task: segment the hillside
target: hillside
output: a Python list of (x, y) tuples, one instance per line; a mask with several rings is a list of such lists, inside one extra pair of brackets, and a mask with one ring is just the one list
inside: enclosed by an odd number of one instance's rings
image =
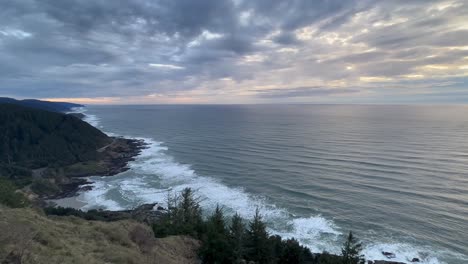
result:
[(73, 109), (71, 108), (79, 107), (83, 107), (83, 105), (65, 102), (54, 102), (44, 101), (33, 99), (18, 100), (11, 98), (4, 97), (0, 97), (0, 104), (5, 103), (18, 105), (33, 108), (49, 111), (56, 112), (65, 112), (70, 111)]
[(149, 227), (131, 220), (112, 222), (88, 221), (74, 217), (48, 217), (33, 209), (10, 209), (0, 205), (0, 257), (3, 263), (84, 263), (88, 264), (107, 263), (133, 263), (137, 264), (156, 263), (197, 263), (196, 252), (200, 243), (194, 239), (182, 236), (174, 236), (158, 239), (154, 237), (153, 233)]
[(9, 165), (13, 165), (32, 169), (47, 166), (54, 165), (61, 166), (96, 159), (97, 155), (97, 149), (110, 143), (111, 139), (99, 130), (75, 117), (67, 115), (10, 104), (0, 104), (0, 137), (2, 144), (0, 148), (0, 160)]
[(73, 195), (81, 185), (85, 184), (86, 180), (79, 177), (94, 175), (114, 175), (127, 169), (127, 162), (133, 159), (144, 145), (138, 140), (119, 138), (111, 138), (102, 132), (76, 116), (42, 110), (11, 104), (0, 104), (0, 177), (10, 180), (17, 186), (21, 188), (30, 196), (44, 198), (55, 198)]

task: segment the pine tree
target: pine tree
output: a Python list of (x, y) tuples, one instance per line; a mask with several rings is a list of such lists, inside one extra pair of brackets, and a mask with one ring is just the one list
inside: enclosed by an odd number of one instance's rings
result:
[(244, 247), (245, 245), (244, 241), (246, 234), (246, 229), (242, 219), (238, 213), (237, 213), (232, 217), (231, 224), (229, 230), (230, 245), (232, 249), (233, 253), (233, 257), (234, 263), (240, 263), (241, 261), (244, 257), (245, 248)]
[(228, 233), (225, 225), (225, 221), (223, 212), (221, 208), (217, 206), (215, 211), (207, 221), (207, 230), (206, 234), (202, 238), (202, 246), (200, 250), (200, 255), (204, 263), (232, 263), (232, 250), (229, 246)]
[(280, 260), (279, 262), (283, 264), (295, 264), (302, 263), (306, 257), (307, 249), (301, 246), (298, 241), (293, 238), (292, 239), (288, 239), (282, 242), (282, 246), (283, 246), (281, 253)]
[(353, 235), (351, 231), (350, 231), (346, 240), (343, 246), (342, 251), (343, 264), (357, 264), (364, 263), (363, 255), (360, 254), (360, 253), (362, 249), (362, 245)]
[(247, 254), (248, 260), (252, 260), (260, 264), (265, 263), (269, 263), (272, 258), (271, 253), (269, 242), (268, 240), (269, 236), (266, 230), (266, 226), (262, 219), (262, 218), (257, 207), (254, 219), (249, 224), (249, 228), (247, 231)]
[(193, 191), (189, 188), (187, 188), (182, 191), (180, 196), (172, 197), (170, 193), (168, 193), (168, 212), (157, 224), (153, 225), (153, 230), (156, 236), (161, 237), (168, 235), (189, 235), (193, 237), (198, 238), (203, 231), (204, 225), (202, 217), (202, 211), (198, 202), (194, 196)]
[(203, 222), (202, 219), (202, 212), (200, 206), (198, 202), (195, 198), (193, 192), (191, 188), (186, 188), (182, 191), (180, 199), (175, 210), (175, 218), (176, 226), (178, 226), (183, 234), (187, 234), (196, 237), (199, 235), (201, 226)]

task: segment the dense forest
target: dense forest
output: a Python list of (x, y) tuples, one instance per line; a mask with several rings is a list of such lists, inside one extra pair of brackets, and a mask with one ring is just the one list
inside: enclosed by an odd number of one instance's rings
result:
[(55, 112), (67, 112), (72, 110), (72, 108), (79, 107), (83, 107), (83, 105), (65, 102), (54, 102), (44, 101), (33, 99), (16, 100), (16, 99), (4, 97), (0, 97), (0, 104), (5, 103), (18, 105), (33, 108), (50, 111)]
[(4, 176), (16, 177), (25, 176), (29, 174), (28, 170), (43, 167), (53, 167), (66, 165), (96, 159), (97, 154), (96, 149), (109, 143), (111, 139), (99, 130), (75, 117), (70, 115), (59, 113), (41, 110), (10, 104), (0, 104), (0, 173)]

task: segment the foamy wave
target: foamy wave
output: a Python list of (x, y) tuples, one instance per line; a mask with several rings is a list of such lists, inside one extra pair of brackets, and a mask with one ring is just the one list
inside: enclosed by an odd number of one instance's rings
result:
[(411, 263), (412, 258), (418, 258), (421, 264), (439, 264), (446, 263), (440, 261), (431, 249), (419, 247), (412, 245), (404, 243), (381, 243), (377, 244), (370, 245), (364, 248), (363, 253), (367, 259), (378, 260), (388, 260), (382, 253), (383, 251), (395, 253), (395, 257), (390, 260), (398, 262)]
[(286, 232), (273, 229), (268, 230), (272, 233), (280, 235), (284, 238), (295, 238), (314, 252), (320, 252), (325, 251), (338, 254), (340, 253), (340, 248), (338, 245), (338, 239), (341, 232), (338, 231), (338, 227), (330, 220), (328, 220), (321, 216), (314, 216), (306, 218), (297, 218), (289, 220), (286, 225), (291, 229)]
[(105, 208), (109, 210), (121, 210), (125, 209), (112, 199), (108, 198), (106, 194), (113, 188), (112, 184), (101, 181), (96, 181), (89, 185), (92, 186), (92, 190), (84, 192), (80, 194), (80, 200), (88, 204), (80, 209), (86, 210), (91, 209), (99, 205), (99, 207)]
[(86, 107), (75, 107), (71, 109), (72, 110), (66, 113), (80, 113), (84, 115), (83, 121), (84, 121), (97, 128), (99, 127), (99, 123), (100, 119), (95, 115), (94, 115), (87, 113), (86, 114), (87, 110)]

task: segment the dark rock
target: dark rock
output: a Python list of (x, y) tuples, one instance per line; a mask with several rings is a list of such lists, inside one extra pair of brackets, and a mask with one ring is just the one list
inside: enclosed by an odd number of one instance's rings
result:
[(396, 257), (394, 253), (390, 252), (388, 252), (382, 251), (382, 254), (388, 258), (390, 259), (391, 258), (395, 258)]
[(151, 204), (144, 204), (134, 209), (130, 210), (113, 211), (109, 211), (105, 210), (99, 211), (99, 214), (104, 217), (108, 221), (114, 221), (128, 219), (133, 219), (140, 222), (146, 223), (151, 225), (159, 220), (165, 213), (165, 212), (154, 210), (154, 208), (157, 203), (153, 203)]
[(391, 261), (381, 260), (378, 260), (374, 261), (374, 264), (404, 264), (406, 263), (400, 262)]
[(414, 258), (410, 261), (413, 262), (420, 262), (420, 259), (418, 258)]
[(1, 263), (4, 264), (21, 264), (22, 262), (22, 253), (20, 252), (15, 251), (11, 251)]

